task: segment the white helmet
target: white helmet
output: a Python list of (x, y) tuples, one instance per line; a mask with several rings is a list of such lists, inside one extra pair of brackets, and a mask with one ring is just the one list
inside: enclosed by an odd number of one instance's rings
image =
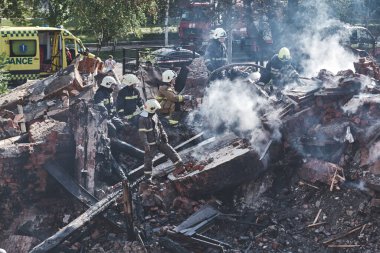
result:
[(222, 28), (216, 28), (214, 31), (213, 38), (215, 39), (226, 38), (227, 36), (226, 31)]
[(162, 81), (168, 83), (170, 82), (177, 77), (177, 73), (175, 71), (171, 70), (167, 70), (163, 72), (162, 75)]
[(140, 83), (140, 81), (137, 77), (136, 75), (132, 74), (127, 74), (122, 77), (121, 83), (127, 85), (127, 86), (131, 86), (131, 85)]
[(100, 85), (106, 88), (111, 88), (112, 84), (117, 84), (116, 79), (110, 76), (105, 76), (107, 77), (104, 77)]
[(144, 111), (145, 111), (149, 113), (154, 113), (157, 111), (155, 110), (161, 109), (161, 106), (159, 102), (155, 99), (151, 99), (147, 100), (144, 104)]
[(0, 253), (7, 253), (4, 249), (0, 248)]
[(257, 82), (260, 78), (261, 76), (260, 72), (254, 72), (250, 74), (249, 77), (253, 82)]

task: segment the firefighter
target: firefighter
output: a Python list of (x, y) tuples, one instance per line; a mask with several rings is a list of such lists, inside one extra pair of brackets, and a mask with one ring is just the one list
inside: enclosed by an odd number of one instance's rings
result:
[(224, 42), (227, 37), (226, 31), (222, 28), (216, 28), (214, 31), (213, 36), (207, 48), (206, 49), (204, 57), (205, 59), (205, 63), (209, 71), (211, 72), (223, 66), (227, 65), (227, 53), (226, 46)]
[(164, 154), (178, 167), (183, 165), (182, 159), (180, 158), (178, 154), (168, 143), (168, 137), (156, 113), (157, 110), (161, 108), (160, 103), (155, 99), (149, 99), (144, 103), (143, 111), (140, 115), (138, 122), (138, 129), (140, 138), (144, 147), (145, 152), (144, 159), (144, 175), (146, 179), (150, 179), (152, 174), (153, 164), (153, 159), (157, 152), (160, 151)]
[(291, 57), (289, 49), (284, 47), (279, 50), (278, 54), (275, 54), (267, 64), (264, 72), (259, 81), (270, 85), (271, 89), (276, 88), (282, 89), (285, 85), (295, 81), (298, 83), (299, 81), (299, 75), (298, 73), (291, 64)]
[[(117, 139), (117, 133), (120, 131), (125, 131), (126, 129), (124, 124), (116, 115), (116, 110), (113, 103), (113, 98), (112, 94), (114, 90), (117, 86), (117, 82), (114, 78), (109, 76), (105, 76), (100, 84), (100, 86), (97, 90), (94, 96), (94, 102), (95, 108), (99, 110), (101, 115), (101, 121), (107, 119), (108, 136), (111, 140), (111, 142)], [(112, 168), (121, 179), (126, 179), (126, 175), (122, 169), (113, 158), (111, 154), (112, 162)]]
[(160, 85), (156, 99), (159, 101), (161, 109), (160, 108), (160, 113), (169, 114), (169, 125), (178, 125), (178, 120), (173, 115), (176, 108), (176, 103), (192, 100), (192, 96), (188, 95), (179, 95), (174, 87), (175, 81), (177, 74), (174, 70), (165, 70), (162, 75), (162, 84)]
[(94, 96), (94, 103), (96, 107), (100, 112), (102, 119), (108, 119), (108, 134), (110, 138), (116, 137), (116, 132), (125, 129), (123, 122), (116, 116), (116, 110), (113, 103), (113, 98), (112, 94), (113, 90), (117, 87), (117, 82), (113, 77), (105, 76), (102, 81)]
[(116, 102), (118, 115), (121, 118), (126, 120), (134, 125), (137, 125), (137, 116), (141, 111), (143, 105), (143, 101), (140, 95), (140, 93), (136, 87), (140, 82), (136, 75), (132, 74), (127, 74), (122, 77), (121, 83), (125, 85), (125, 87), (121, 89), (118, 93), (117, 100)]
[(113, 106), (113, 102), (112, 93), (115, 88), (116, 88), (117, 84), (116, 80), (112, 77), (108, 76), (105, 76), (102, 81), (101, 80), (100, 86), (97, 90), (94, 97), (94, 102), (98, 107), (98, 108), (102, 115), (103, 116), (107, 117), (107, 118), (115, 115), (115, 109)]

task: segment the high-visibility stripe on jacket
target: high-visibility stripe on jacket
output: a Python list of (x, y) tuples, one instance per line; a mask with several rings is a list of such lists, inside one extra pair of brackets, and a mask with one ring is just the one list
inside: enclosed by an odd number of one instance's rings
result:
[(211, 40), (207, 48), (206, 49), (205, 56), (204, 54), (205, 63), (209, 71), (213, 71), (216, 69), (226, 65), (227, 63), (227, 52), (225, 44), (220, 42), (219, 40), (215, 39)]
[(119, 91), (116, 102), (118, 115), (121, 117), (127, 117), (131, 118), (136, 115), (140, 112), (139, 108), (143, 107), (143, 102), (140, 95), (139, 91), (135, 88), (131, 86), (125, 86), (124, 88)]
[(113, 99), (112, 94), (113, 90), (109, 88), (101, 87), (99, 87), (94, 96), (94, 104), (95, 104), (99, 106), (104, 106), (107, 110), (108, 114), (110, 117), (115, 115), (116, 110), (113, 104)]
[(147, 112), (145, 112), (145, 111), (141, 113), (139, 118), (138, 125), (139, 136), (144, 146), (150, 145), (154, 145), (159, 142), (161, 142), (163, 138), (167, 138), (167, 135), (156, 113), (152, 116), (149, 116)]

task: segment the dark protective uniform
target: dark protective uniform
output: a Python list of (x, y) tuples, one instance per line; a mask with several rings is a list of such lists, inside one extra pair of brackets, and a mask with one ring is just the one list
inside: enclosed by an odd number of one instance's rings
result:
[(99, 111), (104, 115), (107, 113), (108, 114), (108, 118), (112, 118), (112, 116), (114, 116), (116, 111), (113, 104), (113, 99), (112, 94), (113, 90), (111, 88), (107, 88), (102, 86), (100, 86), (97, 90), (94, 96), (94, 104), (98, 106)]
[(221, 42), (217, 39), (212, 39), (209, 44), (207, 48), (204, 56), (205, 60), (205, 63), (209, 71), (214, 71), (214, 70), (223, 66), (227, 65), (227, 50), (225, 44)]
[(282, 61), (278, 58), (278, 54), (275, 54), (267, 64), (264, 72), (259, 81), (260, 82), (262, 82), (266, 84), (270, 82), (271, 81), (274, 87), (281, 88), (285, 86), (285, 85), (298, 80), (299, 75), (292, 65), (291, 65), (289, 61), (285, 62), (286, 61)]
[(104, 120), (105, 119), (109, 119), (107, 123), (108, 127), (108, 133), (109, 137), (116, 137), (116, 132), (125, 129), (125, 125), (124, 124), (120, 119), (116, 117), (116, 110), (113, 103), (113, 99), (112, 94), (113, 90), (110, 88), (106, 88), (102, 86), (100, 86), (96, 92), (94, 96), (94, 103), (96, 107), (100, 112)]
[[(157, 114), (148, 114), (145, 110), (140, 114), (139, 123), (139, 135), (145, 149), (144, 164), (144, 174), (151, 174), (153, 167), (152, 160), (159, 150), (164, 154), (176, 165), (183, 162), (182, 161), (178, 154), (168, 143), (168, 138), (166, 133), (163, 128), (162, 124), (158, 118)], [(149, 146), (149, 149), (145, 148)]]
[(136, 115), (137, 117), (140, 112), (139, 108), (142, 108), (143, 104), (143, 101), (138, 90), (135, 87), (131, 86), (126, 86), (120, 90), (118, 94), (116, 103), (117, 107), (118, 116), (121, 118), (125, 118), (129, 121), (131, 121)]
[[(113, 103), (113, 99), (112, 95), (113, 89), (100, 86), (97, 90), (94, 96), (94, 104), (101, 114), (104, 119), (108, 119), (107, 122), (108, 136), (111, 138), (116, 138), (117, 134), (117, 131), (121, 131), (121, 130), (125, 129), (125, 125), (123, 123), (120, 119), (116, 117), (116, 110)], [(126, 175), (122, 169), (117, 163), (115, 159), (111, 159), (112, 161), (112, 170), (115, 171), (118, 176), (122, 179), (126, 179)]]

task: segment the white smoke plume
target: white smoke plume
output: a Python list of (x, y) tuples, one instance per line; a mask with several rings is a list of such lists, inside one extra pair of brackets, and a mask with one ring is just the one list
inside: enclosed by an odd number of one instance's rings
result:
[(336, 74), (339, 70), (354, 69), (353, 63), (356, 57), (348, 50), (343, 47), (342, 42), (346, 40), (348, 35), (342, 27), (345, 27), (345, 24), (333, 18), (330, 12), (331, 8), (326, 4), (326, 0), (317, 1), (311, 0), (305, 0), (302, 4), (297, 14), (294, 18), (295, 26), (298, 26), (302, 29), (294, 29), (293, 33), (289, 36), (292, 38), (288, 41), (290, 47), (299, 52), (293, 52), (297, 55), (302, 55), (300, 64), (303, 68), (302, 74), (306, 76), (316, 76), (320, 69), (326, 69)]
[[(268, 100), (258, 95), (253, 87), (249, 84), (239, 81), (219, 80), (212, 83), (207, 90), (201, 106), (196, 113), (201, 117), (204, 126), (210, 131), (217, 134), (223, 134), (228, 132), (232, 132), (243, 138), (249, 139), (254, 149), (258, 152), (262, 152), (270, 139), (279, 139), (281, 135), (279, 130), (280, 124), (278, 113), (268, 101)], [(264, 128), (263, 123), (264, 117), (270, 129), (269, 131)]]
[(343, 104), (342, 108), (344, 112), (353, 114), (357, 112), (358, 108), (362, 106), (366, 103), (371, 103), (378, 104), (379, 107), (380, 105), (380, 95), (364, 94), (359, 94), (359, 95), (352, 98), (344, 105)]
[(379, 160), (380, 158), (380, 141), (378, 141), (378, 142), (372, 145), (369, 151), (369, 161), (371, 162), (375, 162)]

